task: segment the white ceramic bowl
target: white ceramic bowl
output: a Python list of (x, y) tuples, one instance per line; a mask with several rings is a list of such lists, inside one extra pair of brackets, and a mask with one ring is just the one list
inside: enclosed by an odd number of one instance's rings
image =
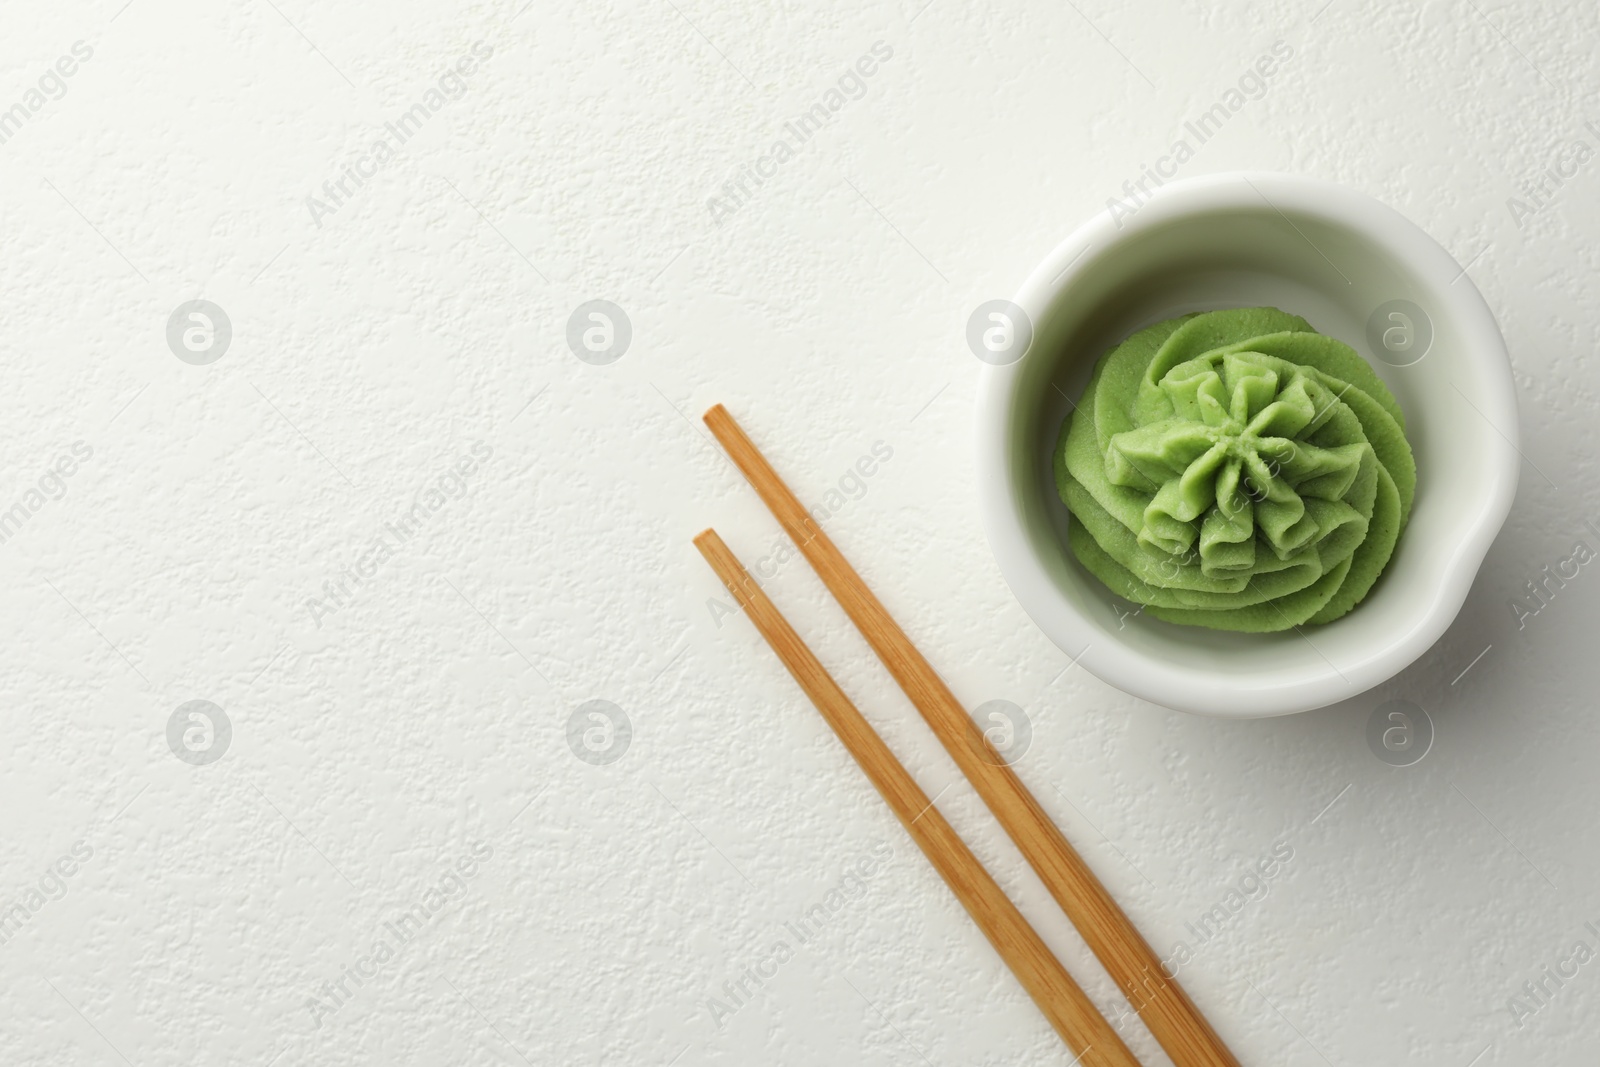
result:
[[(1511, 505), (1519, 471), (1517, 415), (1508, 355), (1493, 316), (1461, 265), (1413, 223), (1378, 201), (1335, 185), (1293, 176), (1251, 173), (1216, 175), (1169, 183), (1131, 213), (1104, 211), (1080, 227), (1033, 272), (1014, 301), (1032, 324), (1032, 343), (1018, 361), (984, 368), (976, 406), (977, 472), (986, 533), (1008, 585), (1033, 620), (1060, 648), (1100, 678), (1131, 694), (1174, 709), (1226, 717), (1260, 717), (1304, 711), (1349, 698), (1394, 676), (1431, 646), (1450, 625)], [(1368, 359), (1402, 405), (1419, 472), (1413, 513), (1383, 577), (1363, 602), (1336, 622), (1267, 635), (1227, 633), (1170, 624), (1137, 613), (1078, 564), (1066, 545), (1070, 515), (1056, 494), (1050, 459), (1058, 431), (1098, 357), (1137, 329), (1189, 311), (1270, 305), (1304, 317), (1320, 332), (1345, 341)]]

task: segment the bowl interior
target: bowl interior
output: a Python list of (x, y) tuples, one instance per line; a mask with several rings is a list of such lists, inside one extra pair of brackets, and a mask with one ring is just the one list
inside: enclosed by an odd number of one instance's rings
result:
[[(1501, 521), (1499, 493), (1485, 491), (1484, 479), (1503, 475), (1508, 438), (1489, 420), (1504, 410), (1511, 379), (1498, 334), (1469, 281), (1453, 292), (1455, 261), (1400, 215), (1369, 201), (1361, 218), (1276, 195), (1270, 204), (1258, 194), (1254, 204), (1235, 201), (1208, 209), (1165, 210), (1160, 199), (1146, 206), (1133, 232), (1077, 255), (1067, 285), (1036, 274), (1021, 299), (1034, 324), (1034, 342), (1010, 379), (1006, 463), (1012, 500), (1032, 554), (1059, 595), (1077, 606), (1084, 643), (1113, 645), (1176, 670), (1226, 679), (1240, 692), (1264, 691), (1320, 673), (1331, 682), (1324, 704), (1359, 693), (1351, 673), (1423, 627), (1441, 599), (1466, 593), (1449, 588), (1466, 555), (1481, 551), (1467, 531)], [(1071, 517), (1055, 490), (1050, 460), (1060, 425), (1082, 393), (1096, 359), (1134, 331), (1184, 312), (1271, 305), (1306, 318), (1315, 329), (1357, 349), (1392, 390), (1404, 411), (1420, 474), (1412, 516), (1382, 579), (1360, 606), (1331, 624), (1266, 635), (1228, 633), (1162, 623), (1115, 596), (1079, 565), (1066, 546)], [(1409, 301), (1398, 320), (1388, 315), (1392, 301)], [(1369, 337), (1369, 320), (1382, 323), (1375, 337)], [(1397, 223), (1393, 235), (1382, 225), (1387, 216)], [(1468, 581), (1479, 560), (1465, 564)]]

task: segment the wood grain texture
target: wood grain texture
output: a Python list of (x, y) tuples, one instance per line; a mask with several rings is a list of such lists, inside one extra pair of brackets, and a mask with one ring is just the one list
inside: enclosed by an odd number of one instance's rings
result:
[(695, 545), (897, 815), (908, 832), (1051, 1023), (1083, 1067), (1138, 1067), (1138, 1061), (953, 829), (714, 530), (707, 530), (695, 538)]
[(1237, 1060), (1179, 984), (1165, 973), (1161, 960), (1014, 772), (970, 718), (963, 706), (725, 408), (719, 404), (705, 413), (704, 420), (925, 719), (1177, 1067), (1240, 1067)]

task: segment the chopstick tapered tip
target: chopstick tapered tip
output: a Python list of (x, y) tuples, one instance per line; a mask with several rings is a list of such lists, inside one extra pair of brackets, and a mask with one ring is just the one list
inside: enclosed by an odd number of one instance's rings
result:
[(727, 584), (741, 569), (736, 557), (715, 530), (708, 527), (693, 538), (693, 543), (703, 557)]
[(731, 421), (731, 416), (724, 405), (720, 402), (705, 411), (702, 417), (703, 421), (709, 426), (713, 426), (718, 421)]
[(752, 589), (758, 587), (737, 557), (713, 528), (707, 528), (692, 539), (694, 544), (704, 559), (735, 598), (741, 609), (746, 608), (752, 596)]

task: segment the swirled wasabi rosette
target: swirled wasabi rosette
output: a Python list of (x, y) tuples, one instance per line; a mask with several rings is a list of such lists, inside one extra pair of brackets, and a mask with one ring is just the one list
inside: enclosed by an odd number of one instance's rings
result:
[(1082, 399), (1064, 424), (1054, 458), (1057, 489), (1074, 517), (1068, 543), (1081, 564), (1115, 593), (1167, 622), (1261, 634), (1336, 620), (1360, 603), (1384, 572), (1410, 514), (1417, 473), (1400, 405), (1366, 362), (1350, 346), (1315, 332), (1306, 320), (1269, 307), (1192, 314), (1138, 331), (1100, 359)]

